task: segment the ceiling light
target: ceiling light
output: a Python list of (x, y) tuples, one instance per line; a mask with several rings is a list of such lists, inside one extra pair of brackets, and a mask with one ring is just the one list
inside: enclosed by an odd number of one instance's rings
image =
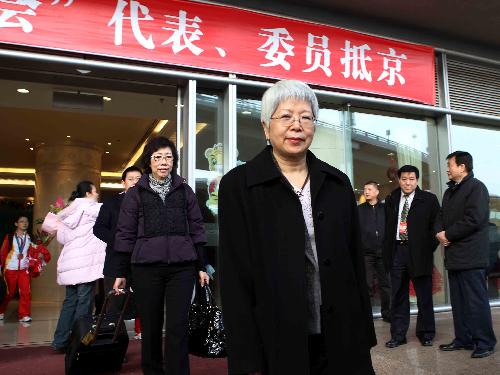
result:
[(25, 139), (28, 143), (30, 140), (29, 138), (25, 138)]
[(112, 100), (111, 97), (105, 96), (103, 96), (103, 100), (107, 102), (111, 101)]
[(0, 167), (0, 173), (4, 173), (23, 174), (35, 174), (35, 169), (27, 168), (4, 168)]
[(0, 178), (0, 185), (12, 185), (31, 186), (35, 186), (35, 182), (34, 180), (22, 179), (8, 179)]
[(196, 123), (196, 134), (199, 134), (204, 128), (208, 126), (208, 124), (206, 123)]
[(110, 142), (107, 142), (107, 143), (109, 146), (113, 143)]
[(18, 93), (27, 94), (30, 92), (28, 89), (22, 88), (21, 88), (17, 89), (17, 91)]
[[(134, 165), (141, 155), (147, 142), (147, 138), (142, 144), (136, 151), (132, 157), (129, 161), (127, 165), (127, 167)], [(151, 133), (149, 137), (154, 136), (161, 132), (168, 122), (168, 120), (164, 119), (160, 120), (159, 119), (155, 127)]]
[(251, 115), (253, 113), (249, 111), (242, 111), (241, 114), (247, 115)]
[(107, 151), (104, 153), (108, 154), (111, 152)]
[(71, 138), (71, 136), (69, 135), (66, 136), (67, 138)]
[(76, 69), (76, 71), (80, 73), (85, 75), (91, 73), (91, 70), (83, 69)]
[(32, 151), (35, 149), (32, 147), (28, 148)]
[(102, 171), (101, 174), (102, 177), (115, 177), (117, 178), (122, 176), (122, 172), (114, 172)]
[(112, 189), (122, 190), (123, 188), (122, 184), (121, 183), (105, 182), (101, 182), (100, 186), (101, 188)]

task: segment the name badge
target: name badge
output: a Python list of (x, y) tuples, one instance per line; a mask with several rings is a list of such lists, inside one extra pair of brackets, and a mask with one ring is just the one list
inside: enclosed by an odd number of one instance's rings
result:
[(400, 222), (399, 225), (399, 234), (406, 234), (407, 232), (407, 222)]

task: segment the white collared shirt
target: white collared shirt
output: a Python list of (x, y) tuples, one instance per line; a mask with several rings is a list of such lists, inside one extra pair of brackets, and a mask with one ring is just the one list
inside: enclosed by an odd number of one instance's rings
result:
[[(399, 233), (399, 226), (401, 219), (401, 215), (404, 205), (405, 200), (403, 191), (401, 191), (401, 196), (400, 200), (399, 205), (398, 219), (396, 225), (396, 240), (400, 240)], [(415, 193), (415, 189), (408, 197), (408, 206), (410, 209)]]

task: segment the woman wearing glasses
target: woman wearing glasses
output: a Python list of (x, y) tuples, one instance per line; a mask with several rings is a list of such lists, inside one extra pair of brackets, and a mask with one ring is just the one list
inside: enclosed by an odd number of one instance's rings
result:
[[(188, 313), (195, 280), (197, 277), (201, 285), (208, 283), (203, 246), (206, 242), (202, 216), (194, 192), (176, 172), (178, 157), (175, 146), (168, 138), (158, 137), (147, 142), (140, 160), (144, 173), (136, 185), (128, 190), (122, 204), (118, 221), (114, 251), (130, 254), (133, 287), (138, 311), (141, 318), (142, 340), (142, 359), (141, 364), (144, 374), (164, 374), (180, 375), (189, 374), (188, 341), (187, 343)], [(114, 287), (116, 291), (125, 286), (125, 278), (117, 278)], [(162, 346), (165, 310), (166, 308), (166, 342)], [(120, 268), (123, 275), (127, 274), (127, 264), (122, 264)]]
[(373, 374), (369, 349), (376, 344), (370, 302), (366, 285), (363, 254), (359, 242), (359, 226), (354, 194), (348, 177), (337, 169), (319, 160), (309, 150), (315, 131), (315, 124), (319, 109), (316, 96), (306, 84), (298, 81), (280, 81), (266, 91), (262, 99), (261, 119), (264, 133), (269, 145), (251, 161), (234, 169), (222, 178), (219, 188), (219, 240), (222, 304), (227, 334), (228, 364), (230, 374), (265, 374), (270, 375), (293, 374), (329, 375), (336, 374), (362, 375)]

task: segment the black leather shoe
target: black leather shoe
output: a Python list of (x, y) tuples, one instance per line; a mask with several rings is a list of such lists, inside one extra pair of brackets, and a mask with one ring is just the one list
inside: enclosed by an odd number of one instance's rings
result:
[(385, 346), (388, 348), (395, 348), (399, 346), (403, 345), (407, 343), (407, 341), (406, 339), (400, 340), (392, 339), (385, 343)]
[(453, 351), (465, 349), (466, 350), (474, 350), (474, 346), (472, 345), (459, 345), (457, 344), (453, 341), (452, 343), (439, 345), (439, 349), (443, 351)]
[(471, 357), (472, 358), (483, 358), (489, 356), (494, 353), (494, 349), (476, 349), (472, 352)]
[(388, 316), (383, 316), (382, 319), (384, 322), (389, 323), (391, 322), (391, 318)]
[(420, 341), (422, 346), (427, 346), (425, 347), (432, 346), (433, 346), (433, 340), (431, 339), (423, 339), (421, 340)]

